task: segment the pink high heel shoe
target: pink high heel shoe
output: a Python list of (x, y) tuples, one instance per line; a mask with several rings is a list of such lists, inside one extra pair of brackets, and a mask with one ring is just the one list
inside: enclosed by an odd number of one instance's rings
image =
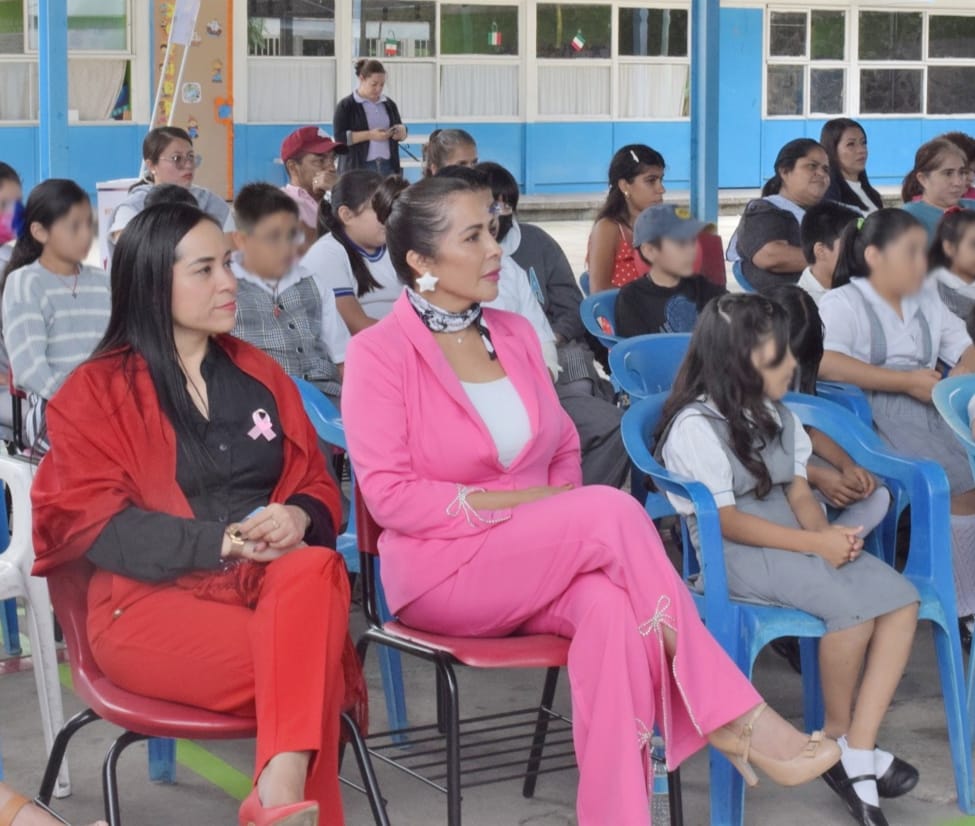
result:
[(256, 785), (253, 790), (243, 802), (239, 810), (238, 820), (239, 826), (318, 826), (319, 820), (319, 807), (317, 802), (307, 801), (281, 806), (266, 808), (262, 806)]

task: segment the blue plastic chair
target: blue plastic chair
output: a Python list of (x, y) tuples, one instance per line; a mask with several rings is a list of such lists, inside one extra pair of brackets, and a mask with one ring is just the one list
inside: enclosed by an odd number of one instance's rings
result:
[(584, 296), (587, 297), (590, 295), (590, 276), (588, 271), (581, 273), (579, 280), (579, 286)]
[(580, 312), (582, 321), (587, 331), (595, 337), (610, 351), (621, 339), (615, 332), (615, 304), (620, 289), (611, 289), (587, 296), (580, 304)]
[[(947, 480), (942, 469), (932, 462), (905, 459), (890, 452), (873, 432), (855, 417), (826, 400), (795, 394), (785, 400), (804, 425), (816, 427), (836, 440), (859, 464), (886, 479), (897, 481), (910, 494), (912, 523), (910, 552), (904, 573), (919, 590), (922, 600), (919, 617), (932, 621), (960, 809), (973, 813), (971, 742), (961, 648), (955, 613), (955, 598), (950, 556), (940, 551), (948, 546), (949, 502)], [(820, 619), (797, 610), (742, 603), (729, 599), (718, 511), (713, 498), (704, 484), (670, 473), (652, 457), (652, 436), (668, 394), (660, 393), (637, 402), (624, 416), (622, 426), (623, 440), (634, 464), (653, 479), (658, 489), (684, 497), (693, 503), (701, 536), (701, 566), (707, 586), (703, 594), (694, 594), (698, 609), (710, 632), (750, 679), (757, 653), (772, 640), (784, 636), (801, 637), (805, 725), (810, 729), (820, 727), (823, 715), (816, 650), (818, 638), (826, 632)], [(741, 826), (744, 821), (744, 786), (741, 777), (721, 755), (712, 750), (710, 785), (712, 826)], [(696, 555), (685, 541), (684, 575), (698, 571)]]
[[(328, 444), (347, 450), (347, 445), (340, 413), (333, 403), (314, 385), (302, 379), (294, 378), (302, 398), (306, 413), (312, 422), (320, 439)], [(388, 718), (391, 729), (407, 728), (408, 724), (400, 653), (388, 647), (380, 647), (379, 654), (380, 667)], [(336, 549), (344, 558), (349, 571), (353, 573), (360, 573), (360, 557), (355, 520), (355, 502), (351, 501), (346, 530), (336, 538)], [(380, 584), (379, 589), (380, 608), (384, 620), (392, 619)], [(354, 477), (350, 495), (355, 496)]]
[(691, 337), (691, 333), (661, 333), (643, 335), (622, 339), (609, 353), (609, 365), (612, 376), (618, 386), (634, 400), (670, 389), (688, 347)]
[(737, 260), (732, 263), (732, 272), (735, 279), (744, 293), (753, 293), (757, 292), (744, 275), (741, 260)]
[(873, 420), (872, 413), (867, 397), (863, 390), (855, 385), (845, 383), (828, 381), (818, 381), (816, 385), (816, 393), (819, 397), (829, 400), (842, 406), (858, 417), (867, 427), (872, 427)]

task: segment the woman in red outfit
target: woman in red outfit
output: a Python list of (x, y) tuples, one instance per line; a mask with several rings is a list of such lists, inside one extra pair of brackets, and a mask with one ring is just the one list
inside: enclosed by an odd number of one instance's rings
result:
[(307, 826), (343, 823), (337, 764), (341, 708), (364, 697), (361, 675), (348, 635), (349, 587), (342, 558), (331, 549), (342, 511), (294, 385), (271, 358), (226, 334), (234, 327), (236, 282), (221, 227), (190, 205), (162, 205), (145, 210), (129, 225), (114, 255), (112, 316), (106, 336), (90, 360), (75, 371), (49, 405), (48, 427), (51, 449), (38, 469), (33, 492), (38, 575), (76, 560), (95, 565), (89, 588), (89, 637), (97, 663), (112, 682), (135, 693), (227, 713), (257, 716), (256, 786), (240, 809), (241, 824)]

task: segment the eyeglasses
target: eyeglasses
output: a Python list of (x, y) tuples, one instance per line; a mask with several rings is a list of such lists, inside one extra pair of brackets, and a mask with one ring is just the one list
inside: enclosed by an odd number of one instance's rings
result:
[(191, 152), (184, 155), (178, 153), (160, 159), (167, 161), (177, 168), (189, 167), (194, 169), (199, 168), (202, 162), (202, 157)]
[(511, 205), (502, 200), (498, 200), (493, 203), (489, 209), (489, 213), (494, 216), (509, 216), (513, 214), (513, 209)]

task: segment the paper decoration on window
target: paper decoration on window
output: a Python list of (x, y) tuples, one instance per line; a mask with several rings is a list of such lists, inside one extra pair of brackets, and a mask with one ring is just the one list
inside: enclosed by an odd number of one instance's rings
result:
[(384, 42), (384, 55), (387, 57), (394, 57), (398, 55), (398, 43), (394, 32), (389, 32)]
[(579, 52), (584, 48), (586, 41), (580, 29), (571, 40), (570, 45), (574, 51)]
[(502, 46), (502, 35), (498, 28), (496, 22), (492, 21), (491, 28), (488, 34), (488, 46), (498, 48)]
[(182, 101), (187, 104), (194, 104), (199, 103), (202, 98), (202, 93), (201, 84), (194, 82), (188, 82), (183, 84), (181, 94)]

